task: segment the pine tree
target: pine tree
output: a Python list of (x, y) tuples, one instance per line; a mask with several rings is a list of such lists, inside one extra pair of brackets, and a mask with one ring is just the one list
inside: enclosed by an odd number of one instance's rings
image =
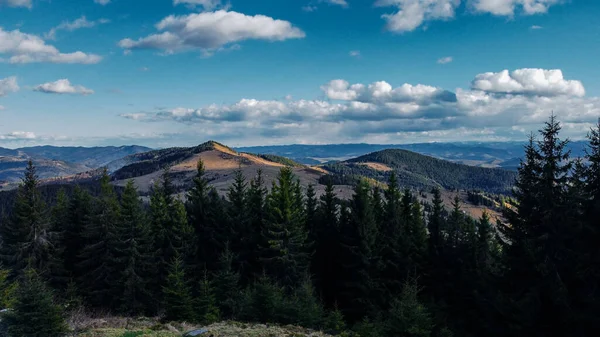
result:
[(375, 288), (375, 281), (373, 276), (375, 272), (375, 245), (377, 241), (377, 229), (373, 215), (369, 184), (363, 180), (356, 187), (351, 202), (351, 212), (349, 221), (342, 224), (341, 233), (340, 262), (342, 270), (340, 274), (343, 281), (340, 285), (340, 298), (337, 299), (343, 312), (348, 319), (352, 321), (362, 318), (367, 313), (375, 309), (373, 296)]
[(264, 185), (264, 181), (262, 176), (262, 172), (259, 168), (255, 177), (250, 182), (250, 187), (248, 191), (248, 209), (253, 211), (249, 213), (249, 226), (250, 234), (248, 235), (250, 251), (248, 258), (248, 267), (241, 271), (241, 285), (248, 285), (252, 279), (263, 271), (261, 257), (260, 255), (262, 251), (261, 247), (268, 246), (263, 235), (265, 219), (266, 215), (265, 202), (267, 191)]
[(318, 224), (314, 231), (315, 243), (315, 253), (313, 257), (311, 265), (319, 293), (327, 307), (331, 308), (335, 301), (335, 295), (337, 284), (339, 266), (338, 262), (339, 246), (339, 227), (338, 218), (339, 212), (333, 185), (329, 179), (325, 189), (325, 193), (320, 197), (320, 202), (317, 211)]
[(132, 180), (128, 181), (122, 196), (120, 218), (117, 230), (118, 239), (115, 252), (115, 260), (121, 273), (117, 283), (113, 285), (116, 294), (120, 300), (121, 311), (130, 314), (141, 314), (146, 311), (151, 300), (149, 289), (153, 266), (152, 243), (149, 230), (137, 191)]
[(304, 280), (297, 289), (295, 294), (296, 318), (299, 324), (304, 327), (316, 329), (320, 327), (323, 321), (323, 308), (316, 295), (311, 279), (305, 276)]
[(49, 253), (51, 245), (50, 221), (48, 212), (38, 188), (39, 182), (35, 167), (30, 159), (21, 183), (18, 189), (12, 212), (12, 218), (0, 228), (0, 235), (3, 241), (0, 256), (4, 264), (16, 273), (20, 273), (28, 265), (45, 275), (49, 272)]
[(92, 214), (82, 233), (85, 243), (80, 256), (81, 260), (79, 266), (81, 274), (80, 281), (84, 295), (93, 307), (110, 307), (117, 299), (112, 287), (117, 281), (120, 274), (115, 260), (116, 254), (117, 228), (120, 217), (120, 206), (115, 192), (110, 183), (110, 178), (105, 168), (100, 182), (101, 186), (100, 196), (94, 202)]
[(213, 323), (219, 320), (220, 313), (218, 308), (216, 304), (216, 301), (212, 283), (208, 276), (208, 272), (205, 270), (203, 278), (199, 286), (199, 295), (196, 301), (196, 308), (197, 316), (202, 324), (208, 325)]
[(486, 271), (490, 271), (493, 255), (492, 253), (494, 248), (494, 231), (489, 218), (488, 214), (485, 210), (477, 224), (477, 245), (476, 250), (477, 264), (477, 268), (480, 272), (485, 273)]
[(13, 309), (2, 318), (7, 322), (9, 334), (13, 336), (42, 337), (58, 337), (63, 336), (67, 331), (67, 327), (60, 307), (54, 303), (52, 292), (46, 287), (38, 274), (32, 268), (27, 268), (19, 284)]
[(437, 188), (433, 188), (433, 201), (432, 211), (429, 216), (428, 227), (430, 235), (429, 238), (429, 244), (430, 256), (440, 256), (442, 253), (442, 249), (444, 237), (443, 233), (445, 229), (445, 222), (443, 216), (444, 211), (445, 211), (442, 199), (441, 198), (441, 191)]
[(240, 167), (235, 173), (234, 181), (228, 192), (227, 197), (229, 201), (227, 205), (227, 210), (230, 232), (226, 235), (231, 249), (236, 258), (234, 265), (236, 270), (243, 270), (249, 268), (248, 259), (251, 255), (253, 249), (251, 237), (253, 233), (250, 227), (249, 218), (251, 211), (248, 207), (248, 185)]
[(49, 266), (48, 281), (50, 286), (55, 289), (64, 290), (68, 284), (70, 276), (65, 267), (65, 239), (65, 225), (69, 220), (69, 200), (63, 187), (58, 191), (56, 203), (51, 209), (50, 222), (50, 233), (49, 260)]
[(170, 266), (166, 284), (163, 287), (163, 304), (165, 312), (164, 320), (169, 321), (180, 321), (193, 322), (195, 317), (192, 294), (186, 277), (186, 275), (183, 264), (183, 260), (179, 257), (175, 257)]
[(70, 199), (68, 220), (64, 224), (63, 242), (62, 245), (64, 250), (63, 254), (64, 258), (64, 267), (71, 280), (79, 280), (83, 271), (79, 268), (80, 264), (80, 258), (82, 250), (85, 244), (85, 240), (83, 236), (83, 231), (88, 225), (91, 218), (92, 208), (92, 199), (89, 193), (76, 185)]
[(317, 217), (317, 202), (316, 193), (313, 185), (309, 184), (307, 188), (305, 202), (305, 229), (308, 234), (308, 245), (310, 248), (311, 255), (314, 254), (315, 244), (316, 239)]
[(19, 284), (15, 281), (10, 281), (10, 271), (6, 269), (0, 269), (0, 306), (2, 309), (13, 307), (16, 296), (16, 291)]
[(307, 236), (305, 229), (303, 214), (303, 205), (298, 197), (297, 184), (294, 180), (294, 176), (291, 168), (287, 167), (281, 169), (277, 179), (277, 183), (273, 182), (273, 187), (267, 199), (267, 217), (263, 234), (268, 246), (264, 248), (263, 261), (265, 269), (272, 277), (286, 287), (293, 288), (308, 270), (309, 264), (309, 259), (306, 246)]
[(390, 310), (388, 319), (386, 323), (386, 335), (391, 336), (404, 336), (429, 337), (433, 329), (433, 324), (431, 316), (424, 305), (419, 302), (418, 297), (419, 290), (415, 281), (407, 280), (404, 284), (400, 298), (394, 302)]
[(239, 307), (238, 303), (240, 299), (239, 274), (234, 271), (232, 267), (233, 255), (227, 246), (220, 259), (220, 268), (215, 277), (215, 294), (216, 302), (224, 319), (231, 319), (238, 313)]

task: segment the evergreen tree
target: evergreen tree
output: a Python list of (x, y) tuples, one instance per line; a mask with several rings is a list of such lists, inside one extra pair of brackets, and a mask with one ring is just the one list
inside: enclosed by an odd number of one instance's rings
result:
[(69, 204), (69, 211), (68, 220), (63, 224), (64, 230), (62, 243), (64, 260), (64, 268), (71, 280), (79, 280), (84, 270), (79, 269), (81, 253), (86, 242), (83, 236), (83, 231), (88, 225), (91, 218), (92, 208), (92, 199), (90, 195), (87, 191), (76, 185), (71, 196)]
[(317, 202), (316, 193), (313, 185), (309, 184), (307, 188), (305, 202), (305, 231), (309, 234), (308, 241), (309, 245), (311, 249), (311, 253), (314, 253), (314, 247), (316, 239), (316, 228), (318, 224), (316, 216), (317, 216)]
[(213, 323), (219, 320), (220, 313), (218, 308), (216, 304), (216, 301), (212, 283), (208, 277), (208, 272), (205, 270), (203, 278), (199, 286), (199, 296), (196, 301), (196, 308), (197, 316), (202, 324), (208, 325)]
[(308, 270), (309, 263), (306, 244), (307, 238), (303, 216), (303, 205), (297, 195), (297, 185), (294, 181), (294, 176), (291, 168), (286, 167), (281, 169), (277, 179), (277, 183), (273, 182), (273, 187), (267, 199), (267, 217), (263, 234), (266, 240), (267, 246), (263, 255), (263, 261), (265, 269), (272, 277), (286, 287), (294, 287)]
[(117, 235), (117, 230), (120, 217), (120, 206), (115, 192), (110, 182), (110, 178), (105, 168), (100, 182), (101, 186), (101, 191), (99, 196), (94, 202), (92, 214), (89, 221), (83, 231), (82, 236), (85, 241), (85, 245), (81, 252), (79, 265), (80, 271), (80, 283), (82, 287), (84, 296), (93, 307), (109, 307), (114, 304), (117, 299), (112, 287), (117, 281), (120, 275), (116, 261)]
[(316, 296), (314, 287), (310, 278), (306, 277), (296, 291), (295, 297), (296, 315), (296, 319), (301, 326), (315, 329), (321, 326), (323, 319), (323, 307)]
[(441, 191), (437, 188), (433, 188), (433, 203), (432, 210), (429, 217), (428, 226), (430, 235), (429, 236), (429, 246), (430, 254), (432, 257), (442, 255), (442, 249), (444, 237), (445, 223), (443, 215), (444, 211), (444, 207), (443, 202), (441, 198)]
[(39, 182), (35, 167), (30, 159), (17, 193), (11, 219), (0, 228), (0, 235), (3, 239), (0, 255), (4, 264), (16, 273), (23, 271), (26, 266), (30, 266), (45, 276), (49, 271), (49, 253), (51, 246), (51, 238), (49, 216), (46, 206), (38, 189)]
[(316, 279), (316, 284), (322, 299), (327, 307), (331, 308), (335, 301), (335, 297), (339, 267), (338, 260), (339, 234), (338, 213), (338, 205), (336, 201), (336, 195), (330, 179), (325, 187), (325, 192), (320, 198), (319, 206), (317, 211), (318, 217), (318, 224), (314, 231), (315, 243), (315, 253), (312, 260), (311, 266)]
[(0, 307), (4, 309), (13, 307), (16, 296), (16, 291), (18, 287), (17, 281), (10, 281), (10, 271), (6, 269), (0, 269)]
[(231, 319), (238, 313), (239, 307), (238, 303), (240, 299), (239, 274), (234, 271), (232, 267), (233, 255), (227, 246), (220, 259), (220, 268), (215, 277), (215, 294), (216, 302), (224, 319)]
[(373, 277), (375, 270), (375, 246), (377, 238), (377, 229), (373, 215), (369, 184), (363, 180), (356, 186), (351, 202), (351, 213), (347, 223), (342, 223), (341, 234), (340, 261), (342, 282), (339, 286), (341, 296), (337, 299), (343, 312), (348, 319), (352, 321), (360, 319), (367, 313), (375, 309), (375, 304), (373, 298), (375, 287), (375, 281)]
[(128, 181), (122, 196), (120, 218), (117, 230), (118, 240), (116, 244), (115, 261), (118, 265), (117, 270), (121, 271), (121, 275), (114, 287), (117, 295), (120, 300), (121, 311), (131, 314), (140, 314), (146, 311), (151, 300), (151, 295), (148, 287), (153, 266), (152, 243), (149, 230), (137, 191), (132, 180)]
[(494, 231), (489, 218), (488, 214), (485, 210), (477, 224), (477, 245), (476, 249), (477, 265), (478, 270), (483, 273), (490, 270), (492, 263), (494, 244)]
[(230, 223), (230, 233), (226, 233), (226, 239), (229, 243), (232, 252), (236, 257), (234, 264), (236, 270), (243, 270), (249, 268), (248, 259), (251, 255), (253, 249), (251, 237), (253, 233), (250, 227), (249, 218), (251, 211), (248, 207), (248, 185), (240, 167), (235, 173), (234, 182), (230, 187), (227, 195), (229, 202), (227, 205), (228, 220)]
[(418, 297), (419, 290), (415, 281), (405, 281), (400, 298), (394, 302), (390, 310), (388, 319), (386, 323), (386, 336), (410, 336), (429, 337), (433, 329), (433, 324), (432, 319), (425, 306), (419, 302)]
[(3, 321), (7, 322), (9, 334), (13, 336), (42, 337), (57, 337), (64, 336), (67, 331), (67, 327), (60, 307), (54, 303), (52, 292), (46, 287), (38, 274), (32, 268), (27, 268), (24, 272), (16, 293), (16, 297), (13, 310), (9, 312), (3, 317)]
[(183, 261), (180, 257), (175, 257), (170, 266), (166, 284), (163, 287), (163, 304), (165, 312), (164, 320), (169, 321), (182, 321), (193, 322), (195, 316), (193, 303), (193, 299), (184, 268)]
[(267, 191), (265, 187), (261, 169), (258, 169), (255, 177), (250, 182), (250, 187), (248, 191), (248, 209), (252, 211), (249, 214), (249, 227), (250, 233), (248, 236), (250, 251), (248, 258), (248, 268), (241, 270), (241, 285), (248, 285), (252, 279), (263, 271), (262, 266), (261, 255), (262, 251), (261, 247), (267, 246), (263, 234), (266, 214), (265, 206), (265, 202)]
[(67, 286), (70, 279), (70, 276), (64, 265), (65, 255), (65, 225), (69, 220), (69, 201), (65, 191), (62, 187), (58, 193), (56, 203), (51, 209), (50, 224), (50, 234), (49, 259), (50, 257), (48, 278), (49, 285), (55, 289), (64, 290)]

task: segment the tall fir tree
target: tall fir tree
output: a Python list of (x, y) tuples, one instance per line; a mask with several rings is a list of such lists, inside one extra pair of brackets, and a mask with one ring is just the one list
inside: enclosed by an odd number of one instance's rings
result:
[(117, 239), (115, 253), (116, 270), (121, 274), (117, 281), (113, 286), (120, 302), (120, 311), (129, 314), (142, 314), (149, 311), (150, 303), (157, 299), (151, 295), (149, 286), (151, 282), (153, 266), (152, 243), (149, 229), (137, 190), (132, 180), (129, 180), (123, 192), (120, 216), (117, 229)]
[(208, 271), (204, 270), (204, 276), (201, 281), (198, 288), (199, 288), (198, 296), (195, 301), (196, 317), (198, 317), (198, 321), (203, 324), (208, 325), (213, 323), (219, 320), (220, 315), (219, 308), (217, 307), (213, 284), (212, 280), (210, 280), (208, 275)]
[(266, 200), (267, 190), (264, 184), (264, 180), (262, 174), (262, 170), (258, 169), (255, 177), (251, 179), (247, 197), (248, 205), (248, 209), (252, 210), (249, 214), (249, 227), (250, 233), (248, 237), (250, 249), (250, 256), (248, 256), (248, 267), (241, 271), (240, 279), (241, 285), (246, 285), (250, 284), (252, 280), (263, 272), (261, 257), (262, 250), (261, 247), (265, 247), (267, 244), (263, 235), (266, 214)]
[(88, 302), (93, 307), (111, 307), (117, 300), (113, 287), (119, 277), (119, 271), (115, 260), (117, 244), (117, 228), (120, 218), (120, 205), (113, 187), (110, 183), (110, 176), (105, 168), (100, 181), (101, 189), (100, 194), (94, 201), (91, 216), (84, 229), (82, 234), (85, 244), (81, 252), (79, 266), (81, 274), (79, 283)]
[(215, 291), (215, 299), (222, 317), (226, 319), (233, 319), (239, 312), (239, 302), (241, 298), (239, 280), (240, 282), (240, 275), (232, 268), (233, 260), (233, 254), (227, 246), (220, 258), (220, 268), (216, 274), (214, 279)]
[(83, 236), (83, 231), (88, 225), (91, 219), (92, 209), (92, 197), (87, 191), (76, 185), (71, 196), (69, 204), (69, 211), (68, 220), (64, 223), (63, 244), (64, 267), (69, 276), (72, 281), (79, 280), (83, 271), (79, 268), (81, 253), (86, 242)]
[(50, 229), (50, 219), (47, 208), (38, 189), (39, 182), (35, 167), (30, 159), (24, 175), (19, 186), (13, 208), (11, 219), (0, 228), (0, 234), (2, 238), (1, 257), (5, 266), (9, 267), (16, 273), (22, 272), (26, 266), (30, 266), (45, 276), (49, 271), (49, 254), (52, 243)]
[(230, 232), (226, 234), (226, 239), (229, 243), (229, 248), (236, 257), (234, 263), (236, 270), (244, 270), (249, 268), (249, 262), (248, 260), (251, 255), (254, 248), (252, 244), (252, 231), (250, 227), (249, 215), (251, 211), (248, 207), (248, 184), (240, 166), (235, 172), (233, 184), (229, 188), (227, 195), (229, 201), (227, 204), (227, 218), (229, 225)]
[(196, 316), (195, 314), (192, 294), (186, 274), (182, 258), (175, 256), (172, 261), (169, 268), (169, 273), (167, 277), (167, 281), (163, 287), (163, 298), (164, 320), (169, 321), (178, 321), (193, 322)]
[(56, 203), (51, 208), (50, 222), (51, 244), (49, 247), (49, 265), (48, 282), (51, 287), (58, 290), (65, 290), (70, 280), (70, 276), (65, 267), (65, 242), (64, 238), (66, 233), (65, 230), (65, 225), (69, 220), (69, 199), (63, 187), (58, 191)]
[(292, 288), (297, 285), (303, 275), (309, 270), (309, 257), (307, 251), (307, 241), (308, 235), (305, 229), (302, 198), (298, 196), (299, 188), (291, 168), (286, 167), (281, 169), (276, 182), (274, 182), (271, 192), (267, 198), (267, 216), (263, 233), (266, 245), (262, 257), (263, 265), (268, 274), (283, 285)]

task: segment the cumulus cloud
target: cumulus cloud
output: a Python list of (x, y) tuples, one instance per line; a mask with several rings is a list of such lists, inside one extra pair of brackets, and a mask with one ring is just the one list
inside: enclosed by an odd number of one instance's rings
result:
[(35, 35), (24, 33), (18, 30), (6, 31), (0, 27), (0, 55), (6, 54), (10, 56), (8, 60), (9, 63), (33, 63), (37, 62), (60, 63), (67, 63), (94, 64), (100, 62), (102, 58), (94, 54), (87, 54), (81, 51), (77, 51), (69, 53), (62, 53), (54, 46), (46, 44), (43, 39)]
[(375, 82), (369, 85), (359, 84), (350, 84), (344, 80), (333, 80), (321, 87), (328, 98), (335, 100), (339, 100), (363, 102), (394, 102), (398, 103), (405, 102), (415, 102), (428, 100), (449, 101), (453, 101), (456, 99), (454, 94), (443, 89), (421, 84), (413, 85), (406, 83), (399, 87), (393, 89), (392, 85), (384, 81)]
[(168, 53), (172, 53), (192, 50), (213, 51), (228, 45), (247, 40), (281, 41), (292, 39), (304, 38), (305, 34), (302, 30), (294, 26), (290, 22), (276, 19), (262, 15), (249, 16), (244, 14), (232, 11), (219, 10), (214, 12), (208, 12), (177, 16), (172, 15), (165, 18), (155, 25), (161, 33), (151, 35), (135, 40), (128, 38), (122, 40), (117, 44), (126, 50), (137, 49), (153, 49), (162, 50)]
[(453, 58), (449, 56), (448, 57), (444, 57), (437, 60), (437, 63), (440, 64), (444, 64), (451, 63), (453, 60)]
[(32, 8), (32, 1), (30, 0), (0, 0), (0, 8), (3, 4), (4, 6), (13, 7), (21, 7)]
[(519, 8), (523, 14), (530, 15), (546, 13), (551, 6), (564, 2), (564, 0), (470, 0), (470, 4), (475, 11), (487, 13), (500, 16), (513, 16)]
[(112, 1), (110, 0), (94, 0), (94, 3), (104, 6), (110, 3)]
[(536, 69), (526, 69), (512, 71), (504, 70), (500, 72), (490, 72), (477, 75), (472, 84), (472, 88), (474, 89), (492, 93), (513, 94), (521, 94), (545, 96), (550, 96), (567, 95), (581, 97), (585, 95), (585, 90), (582, 83), (576, 80), (565, 80), (562, 71), (557, 69), (552, 70)]
[(95, 92), (80, 85), (72, 85), (68, 79), (59, 79), (58, 81), (41, 84), (35, 87), (33, 90), (45, 93), (54, 94), (64, 94), (85, 95), (89, 95)]
[(91, 28), (96, 26), (100, 24), (105, 24), (110, 22), (110, 20), (102, 18), (96, 21), (90, 21), (84, 16), (83, 16), (71, 22), (69, 21), (65, 21), (58, 25), (59, 26), (54, 27), (48, 32), (43, 36), (47, 39), (56, 39), (56, 32), (60, 30), (72, 31), (84, 28)]
[(37, 138), (35, 133), (31, 132), (19, 131), (15, 131), (5, 134), (0, 134), (0, 140), (30, 140), (35, 139)]
[(229, 4), (223, 5), (221, 0), (174, 0), (173, 3), (175, 5), (183, 4), (193, 8), (198, 7), (200, 7), (207, 11), (211, 11), (216, 9), (219, 8), (229, 8), (230, 6)]
[[(246, 98), (230, 104), (213, 104), (197, 108), (177, 107), (120, 115), (124, 118), (150, 123), (165, 121), (176, 121), (194, 129), (199, 128), (224, 141), (237, 138), (240, 133), (244, 133), (246, 139), (255, 139), (258, 143), (373, 142), (396, 142), (476, 140), (505, 140), (524, 136), (523, 131), (537, 130), (553, 111), (566, 126), (566, 136), (584, 137), (590, 123), (595, 123), (600, 113), (600, 98), (583, 96), (584, 90), (563, 79), (567, 84), (558, 84), (556, 70), (542, 70), (543, 76), (515, 75), (514, 79), (520, 86), (512, 84), (507, 88), (484, 76), (493, 85), (483, 88), (458, 88), (452, 92), (432, 86), (420, 84), (404, 84), (395, 88), (384, 80), (370, 84), (352, 84), (344, 80), (333, 80), (320, 87), (330, 101), (286, 98), (281, 100), (260, 100)], [(508, 74), (530, 74), (530, 69), (519, 69)], [(483, 78), (479, 74), (473, 82)]]
[(460, 5), (460, 0), (377, 0), (374, 6), (381, 7), (397, 7), (396, 13), (381, 15), (386, 22), (386, 28), (390, 31), (400, 33), (412, 31), (429, 21), (438, 20), (447, 20), (454, 17), (456, 8)]
[(361, 52), (357, 50), (353, 50), (355, 51), (350, 51), (349, 55), (356, 58), (360, 58), (361, 56)]
[(17, 78), (15, 76), (11, 76), (11, 77), (0, 79), (0, 97), (7, 95), (9, 93), (16, 92), (20, 89), (17, 82)]

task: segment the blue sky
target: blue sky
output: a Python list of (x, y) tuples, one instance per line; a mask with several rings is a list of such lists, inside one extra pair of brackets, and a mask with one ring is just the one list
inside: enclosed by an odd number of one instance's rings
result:
[(584, 136), (600, 115), (600, 66), (600, 27), (596, 23), (600, 2), (589, 0), (371, 0), (154, 0), (141, 2), (133, 0), (0, 0), (0, 146), (11, 147), (39, 144), (68, 145), (108, 145), (137, 144), (155, 147), (194, 145), (212, 138), (232, 146), (301, 143), (405, 143), (439, 141), (495, 141), (524, 139), (530, 131), (537, 130), (552, 111), (563, 121), (564, 135), (577, 139)]

